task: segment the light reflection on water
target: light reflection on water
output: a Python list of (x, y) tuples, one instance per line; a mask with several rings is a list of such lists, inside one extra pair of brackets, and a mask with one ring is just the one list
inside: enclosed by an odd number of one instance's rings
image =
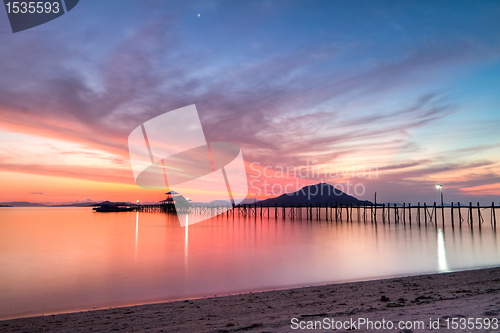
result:
[(136, 221), (135, 238), (135, 259), (137, 259), (138, 241), (138, 237), (139, 219), (139, 212), (136, 212)]
[(418, 226), (414, 220), (411, 225), (407, 224), (358, 222), (346, 223), (321, 221), (301, 219), (294, 220), (270, 217), (215, 217), (207, 221), (189, 225), (189, 216), (181, 216), (187, 227), (181, 227), (176, 217), (158, 213), (95, 213), (86, 208), (11, 208), (0, 210), (0, 318), (144, 303), (148, 302), (308, 285), (463, 269), (498, 265), (500, 261), (497, 237), (487, 220), (480, 229), (471, 230), (465, 222), (463, 228), (430, 224)]
[(445, 272), (449, 271), (446, 255), (445, 242), (443, 231), (442, 229), (438, 229), (438, 245), (437, 243), (438, 249), (438, 263), (439, 271), (441, 272)]

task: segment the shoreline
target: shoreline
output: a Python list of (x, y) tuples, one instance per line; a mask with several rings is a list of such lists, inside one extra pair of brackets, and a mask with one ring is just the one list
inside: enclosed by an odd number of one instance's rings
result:
[(122, 304), (111, 303), (95, 307), (72, 308), (56, 310), (52, 312), (34, 313), (29, 313), (3, 318), (0, 317), (0, 322), (9, 320), (30, 318), (39, 317), (46, 317), (55, 315), (79, 313), (92, 311), (122, 308), (128, 308), (138, 306), (143, 306), (160, 304), (184, 301), (188, 301), (214, 298), (221, 298), (231, 296), (261, 293), (286, 290), (319, 287), (349, 283), (355, 283), (403, 278), (451, 273), (455, 273), (476, 270), (481, 270), (499, 267), (500, 266), (488, 266), (472, 268), (465, 268), (454, 271), (440, 272), (426, 272), (409, 275), (391, 275), (370, 277), (354, 280), (341, 280), (333, 282), (319, 282), (314, 284), (300, 285), (302, 284), (284, 286), (268, 287), (264, 287), (260, 289), (246, 289), (234, 290), (226, 293), (222, 292), (212, 295), (206, 295), (202, 294), (183, 297), (175, 296), (169, 299), (157, 299), (141, 300), (136, 303), (120, 303)]
[[(0, 321), (0, 332), (67, 331), (107, 331), (114, 330), (156, 332), (231, 332), (235, 331), (280, 332), (302, 331), (292, 328), (292, 322), (297, 329), (313, 323), (337, 321), (364, 320), (373, 321), (403, 321), (421, 321), (427, 325), (424, 329), (414, 329), (409, 331), (425, 331), (438, 320), (442, 332), (465, 332), (470, 330), (452, 330), (449, 326), (454, 319), (457, 323), (463, 318), (478, 318), (482, 325), (487, 321), (498, 321), (498, 328), (491, 327), (491, 331), (500, 332), (500, 267), (480, 269), (359, 281), (239, 294), (130, 306), (4, 320)], [(323, 326), (310, 332), (339, 331), (330, 327)], [(364, 331), (359, 326), (356, 331)], [(437, 326), (433, 331), (439, 331)]]

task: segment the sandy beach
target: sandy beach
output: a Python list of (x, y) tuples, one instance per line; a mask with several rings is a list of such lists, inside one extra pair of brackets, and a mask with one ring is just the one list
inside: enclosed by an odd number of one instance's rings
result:
[(276, 332), (308, 331), (313, 332), (335, 331), (342, 332), (352, 331), (403, 332), (500, 332), (500, 267), (475, 270), (326, 285), (198, 299), (62, 314), (5, 320), (0, 322), (0, 331), (5, 332), (102, 332), (113, 331), (136, 332)]

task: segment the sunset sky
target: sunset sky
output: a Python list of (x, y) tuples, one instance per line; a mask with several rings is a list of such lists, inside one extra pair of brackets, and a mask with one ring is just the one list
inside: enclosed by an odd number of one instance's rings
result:
[[(164, 190), (140, 189), (134, 182), (127, 145), (128, 136), (139, 124), (168, 111), (195, 103), (208, 141), (234, 142), (240, 146), (246, 163), (251, 194), (261, 192), (259, 198), (265, 198), (263, 181), (293, 188), (322, 181), (335, 185), (360, 184), (358, 198), (372, 200), (375, 191), (379, 202), (439, 202), (436, 183), (443, 183), (445, 202), (479, 202), (489, 204), (500, 200), (500, 2), (494, 1), (364, 1), (195, 1), (83, 0), (70, 12), (53, 21), (13, 35), (5, 10), (0, 10), (0, 202), (21, 201), (56, 203), (92, 200), (162, 201)], [(300, 169), (308, 176), (274, 174), (280, 167)], [(371, 178), (360, 178), (358, 171), (371, 168)]]

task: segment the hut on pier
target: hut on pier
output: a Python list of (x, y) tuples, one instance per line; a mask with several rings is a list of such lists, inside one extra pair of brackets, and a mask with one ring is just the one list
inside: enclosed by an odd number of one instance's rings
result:
[(184, 211), (189, 212), (189, 207), (190, 209), (191, 205), (189, 202), (189, 199), (185, 198), (177, 192), (175, 191), (170, 191), (166, 193), (167, 196), (165, 200), (161, 201), (160, 200), (160, 205), (163, 211), (165, 212), (169, 212)]

